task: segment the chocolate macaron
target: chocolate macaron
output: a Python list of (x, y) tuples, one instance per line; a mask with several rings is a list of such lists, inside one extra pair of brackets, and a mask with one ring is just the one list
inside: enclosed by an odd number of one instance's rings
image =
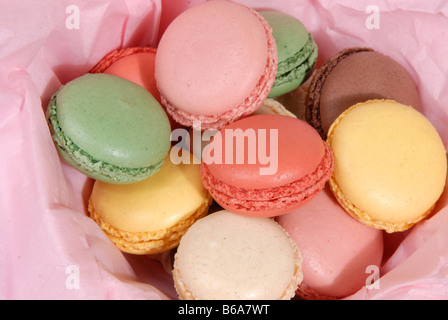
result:
[(332, 123), (339, 115), (354, 104), (372, 99), (391, 99), (420, 110), (420, 100), (417, 88), (411, 76), (405, 68), (393, 59), (370, 48), (357, 47), (355, 48), (346, 48), (333, 57), (326, 61), (314, 75), (311, 81), (305, 104), (305, 111), (306, 119), (321, 135), (325, 139)]

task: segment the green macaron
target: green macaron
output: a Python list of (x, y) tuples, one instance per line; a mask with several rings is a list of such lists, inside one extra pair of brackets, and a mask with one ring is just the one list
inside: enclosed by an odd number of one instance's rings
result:
[(273, 30), (273, 35), (277, 45), (278, 63), (278, 70), (276, 75), (276, 79), (268, 97), (276, 97), (292, 91), (298, 87), (308, 79), (314, 69), (316, 63), (318, 52), (317, 46), (312, 36), (301, 22), (294, 17), (284, 13), (275, 11), (260, 11), (259, 13), (263, 16)]
[(60, 154), (69, 164), (91, 178), (105, 182), (122, 184), (137, 182), (150, 176), (159, 170), (171, 146), (170, 137), (171, 129), (167, 115), (156, 99), (146, 90), (140, 86), (122, 78), (105, 74), (87, 74), (73, 80), (60, 88), (52, 97), (47, 110), (47, 118), (53, 140)]

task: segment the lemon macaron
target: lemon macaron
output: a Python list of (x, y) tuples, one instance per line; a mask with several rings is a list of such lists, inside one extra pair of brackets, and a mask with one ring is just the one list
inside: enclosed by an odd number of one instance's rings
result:
[[(111, 240), (121, 251), (133, 254), (153, 254), (167, 251), (177, 246), (182, 236), (194, 222), (208, 213), (208, 209), (212, 201), (210, 194), (203, 186), (200, 176), (200, 165), (193, 162), (176, 164), (171, 160), (169, 152), (161, 169), (152, 176), (138, 183), (122, 185), (106, 183), (101, 181), (95, 181), (89, 201), (89, 211), (91, 216)], [(190, 153), (190, 159), (194, 157)]]
[(393, 100), (370, 100), (355, 105), (343, 112), (330, 127), (327, 141), (333, 151), (335, 162), (334, 171), (330, 181), (331, 188), (339, 202), (349, 214), (367, 225), (390, 232), (402, 231), (406, 230), (430, 214), (444, 189), (447, 171), (447, 160), (444, 145), (436, 129), (426, 117), (414, 109)]

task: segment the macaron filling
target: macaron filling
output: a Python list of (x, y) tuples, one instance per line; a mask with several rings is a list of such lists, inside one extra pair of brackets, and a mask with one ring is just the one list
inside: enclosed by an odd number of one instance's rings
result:
[(228, 184), (218, 179), (212, 175), (206, 165), (201, 165), (201, 174), (204, 185), (221, 205), (243, 211), (247, 214), (256, 216), (260, 212), (267, 211), (288, 212), (295, 206), (303, 204), (309, 198), (313, 196), (321, 190), (332, 174), (333, 162), (333, 155), (328, 145), (323, 143), (325, 151), (322, 160), (317, 168), (311, 173), (297, 180), (286, 185), (272, 188), (254, 189), (246, 189)]
[(63, 152), (59, 153), (72, 165), (85, 171), (89, 172), (93, 175), (97, 175), (98, 173), (119, 183), (123, 181), (127, 183), (134, 181), (136, 182), (148, 177), (153, 173), (159, 170), (164, 162), (164, 158), (150, 166), (135, 168), (118, 166), (95, 158), (82, 149), (67, 136), (62, 129), (59, 123), (57, 113), (57, 92), (51, 99), (47, 112), (47, 116), (53, 138), (58, 148)]

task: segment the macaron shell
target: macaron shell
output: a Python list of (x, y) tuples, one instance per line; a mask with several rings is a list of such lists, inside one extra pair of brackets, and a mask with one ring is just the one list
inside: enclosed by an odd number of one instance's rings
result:
[(305, 27), (299, 20), (294, 17), (284, 13), (275, 11), (260, 11), (259, 13), (267, 20), (273, 31), (273, 35), (276, 42), (278, 58), (278, 67), (276, 80), (268, 96), (270, 98), (279, 96), (295, 89), (308, 79), (314, 69), (318, 53), (318, 49), (311, 34), (309, 34)]
[(161, 102), (160, 95), (156, 83), (154, 74), (155, 72), (155, 63), (156, 49), (145, 52), (139, 52), (123, 57), (116, 61), (103, 72), (104, 73), (121, 77), (133, 82), (143, 87), (149, 91), (157, 101)]
[(366, 270), (367, 266), (376, 266), (380, 268), (383, 254), (383, 231), (366, 226), (349, 216), (338, 203), (328, 186), (305, 205), (277, 218), (278, 223), (287, 231), (296, 242), (302, 254), (304, 281), (299, 285), (298, 296), (307, 299), (332, 299), (343, 298), (356, 292), (364, 286), (367, 278)]
[(342, 114), (330, 128), (328, 142), (332, 149), (335, 157), (335, 167), (330, 183), (332, 190), (349, 212), (365, 223), (390, 232), (406, 230), (429, 213), (443, 191), (447, 170), (446, 152), (438, 132), (425, 117), (414, 109), (391, 100), (375, 100), (355, 105)]
[(296, 89), (302, 84), (310, 77), (314, 70), (315, 65), (317, 60), (318, 53), (317, 46), (314, 42), (310, 43), (311, 51), (305, 51), (298, 56), (306, 56), (305, 60), (298, 66), (294, 69), (288, 72), (280, 77), (276, 78), (276, 81), (268, 96), (269, 97), (277, 97), (283, 95)]
[(420, 98), (416, 87), (409, 73), (399, 64), (389, 57), (377, 52), (360, 52), (349, 56), (339, 62), (328, 76), (322, 89), (320, 100), (322, 125), (326, 132), (337, 117), (349, 107), (357, 103), (373, 99), (390, 99), (395, 100), (405, 105), (411, 106), (418, 110), (420, 109)]
[(152, 232), (168, 228), (181, 221), (196, 211), (209, 197), (207, 190), (203, 187), (199, 172), (200, 164), (174, 164), (168, 155), (161, 169), (150, 178), (131, 185), (118, 185), (101, 182), (96, 182), (92, 192), (93, 205), (95, 209), (101, 216), (102, 220), (118, 229), (130, 232)]
[(265, 71), (268, 52), (266, 33), (258, 18), (247, 7), (228, 1), (212, 1), (197, 5), (179, 15), (169, 26), (163, 35), (158, 47), (158, 52), (156, 60), (156, 77), (160, 92), (172, 105), (196, 115), (216, 115), (228, 111), (242, 103), (250, 94), (255, 87)]
[[(292, 57), (303, 48), (308, 41), (308, 33), (304, 25), (299, 20), (294, 17), (284, 13), (275, 11), (258, 11), (268, 22), (273, 31), (273, 35), (275, 39), (277, 47), (279, 65)], [(283, 69), (278, 71), (283, 72)]]
[(401, 65), (390, 57), (366, 47), (355, 47), (343, 49), (323, 64), (313, 77), (306, 99), (306, 118), (318, 131), (325, 140), (329, 129), (335, 119), (344, 111), (355, 104), (372, 99), (391, 99), (420, 110), (420, 99), (418, 90), (409, 72)]
[(280, 215), (286, 213), (303, 205), (312, 199), (317, 193), (321, 191), (331, 175), (333, 167), (333, 160), (332, 153), (328, 145), (325, 144), (325, 154), (319, 166), (309, 175), (301, 179), (280, 187), (261, 189), (246, 189), (229, 185), (212, 176), (205, 165), (201, 165), (201, 174), (204, 185), (210, 192), (214, 200), (224, 208), (236, 213), (247, 216), (258, 217), (271, 217)]
[(239, 214), (257, 217), (270, 217), (285, 213), (304, 204), (322, 189), (330, 177), (333, 169), (333, 159), (331, 150), (314, 129), (304, 121), (291, 117), (265, 114), (248, 117), (230, 124), (214, 135), (213, 139), (205, 148), (203, 152), (203, 161), (201, 167), (201, 176), (205, 187), (209, 190), (213, 197), (222, 207)]
[(94, 159), (120, 166), (133, 168), (146, 167), (165, 158), (170, 146), (170, 128), (167, 116), (159, 104), (146, 90), (131, 82), (115, 76), (100, 74), (87, 74), (68, 83), (56, 95), (56, 108), (59, 124), (65, 135)]
[(181, 299), (212, 300), (216, 299), (243, 300), (276, 299), (289, 299), (294, 296), (295, 289), (302, 280), (300, 265), (301, 261), (300, 253), (295, 244), (286, 232), (274, 221), (268, 218), (250, 218), (237, 215), (228, 211), (222, 210), (197, 221), (182, 238), (175, 257), (174, 272), (175, 285)]
[[(239, 120), (227, 126), (220, 131), (220, 136), (215, 135), (211, 142), (204, 151), (204, 161), (213, 176), (227, 184), (250, 190), (270, 188), (282, 186), (300, 179), (314, 171), (320, 164), (324, 155), (324, 148), (323, 141), (314, 129), (304, 121), (291, 117), (286, 117), (278, 115), (256, 115)], [(221, 150), (222, 158), (212, 157), (212, 150)], [(249, 143), (240, 144), (246, 134), (252, 139)], [(270, 150), (272, 153), (266, 162), (259, 156), (268, 155)], [(264, 169), (269, 174), (260, 174), (260, 169)], [(244, 155), (244, 159), (238, 161), (237, 157)], [(233, 134), (236, 138), (229, 144)], [(250, 150), (249, 145), (254, 148), (255, 152)], [(248, 158), (249, 153), (255, 157)], [(268, 163), (262, 165), (262, 161)]]

